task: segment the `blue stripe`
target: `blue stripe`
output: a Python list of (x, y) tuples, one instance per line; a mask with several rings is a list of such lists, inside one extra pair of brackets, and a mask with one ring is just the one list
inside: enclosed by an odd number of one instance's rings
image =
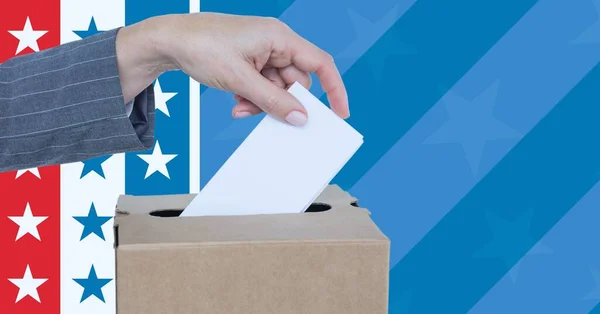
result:
[(399, 306), (405, 308), (407, 302), (398, 302), (402, 296), (410, 293), (411, 297), (408, 301), (409, 311), (420, 313), (463, 313), (469, 309), (551, 228), (600, 180), (600, 126), (597, 119), (600, 115), (600, 91), (597, 84), (600, 80), (600, 65), (597, 65), (537, 126), (452, 209), (392, 270), (390, 275), (391, 313), (397, 313)]
[[(356, 0), (324, 2), (319, 0), (298, 0), (291, 5), (279, 18), (286, 23), (299, 34), (335, 56), (337, 65), (342, 74), (349, 69), (371, 45), (375, 43), (397, 20), (414, 2), (414, 0), (405, 0), (400, 3), (396, 0), (383, 0), (375, 2), (368, 2)], [(232, 121), (231, 117), (231, 108), (235, 104), (230, 94), (213, 90), (209, 90), (202, 95), (202, 104), (201, 143), (202, 147), (201, 180), (202, 186), (206, 183), (241, 143), (257, 124), (263, 116), (240, 120)], [(314, 80), (311, 92), (317, 96), (323, 95), (318, 81)], [(310, 12), (311, 22), (306, 22), (306, 12)]]
[[(600, 212), (597, 207), (600, 202), (600, 184), (597, 184), (563, 217), (538, 243), (531, 251), (480, 300), (470, 312), (474, 314), (505, 313), (587, 313), (600, 299), (600, 252), (598, 248)], [(510, 275), (516, 271), (518, 274)]]
[[(391, 266), (395, 264), (529, 131), (595, 64), (598, 59), (597, 52), (585, 45), (573, 45), (571, 41), (590, 24), (578, 17), (589, 11), (589, 6), (568, 2), (545, 0), (540, 2), (516, 25), (417, 123), (351, 188), (351, 194), (361, 196), (361, 205), (373, 210), (373, 219), (392, 240)], [(386, 210), (390, 203), (403, 210)], [(453, 129), (446, 128), (452, 121), (458, 121)], [(470, 106), (470, 110), (456, 110), (461, 106)], [(439, 141), (440, 135), (447, 135), (447, 141)], [(400, 197), (394, 192), (399, 188), (403, 191)], [(487, 107), (488, 111), (479, 111), (476, 107)], [(493, 98), (494, 86), (498, 94)]]
[[(177, 92), (176, 96), (167, 103), (170, 117), (157, 110), (155, 136), (159, 143), (163, 154), (176, 154), (177, 156), (167, 164), (170, 179), (159, 172), (155, 172), (148, 178), (144, 179), (148, 167), (147, 163), (138, 157), (139, 154), (150, 154), (153, 150), (126, 154), (126, 183), (125, 188), (127, 194), (142, 195), (172, 194), (179, 193), (189, 193), (189, 77), (182, 72), (168, 72), (159, 77), (160, 84), (164, 92)], [(126, 26), (153, 16), (175, 13), (189, 13), (189, 0), (152, 1), (142, 0), (126, 0)]]

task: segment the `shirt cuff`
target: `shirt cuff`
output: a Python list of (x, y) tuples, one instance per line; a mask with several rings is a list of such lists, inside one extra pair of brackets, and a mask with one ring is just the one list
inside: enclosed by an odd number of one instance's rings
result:
[(147, 88), (134, 98), (134, 100), (127, 104), (125, 110), (132, 127), (135, 133), (146, 149), (153, 147), (155, 138), (154, 139), (155, 117), (155, 103), (153, 86), (149, 85)]
[(128, 117), (130, 117), (133, 110), (133, 109), (135, 102), (135, 98), (134, 100), (127, 104), (126, 105), (126, 112)]

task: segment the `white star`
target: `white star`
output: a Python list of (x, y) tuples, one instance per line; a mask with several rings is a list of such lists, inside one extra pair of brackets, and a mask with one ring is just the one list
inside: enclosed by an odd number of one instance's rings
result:
[(34, 299), (39, 303), (41, 303), (37, 289), (40, 286), (48, 280), (47, 278), (43, 279), (34, 279), (31, 272), (29, 265), (27, 265), (23, 278), (9, 279), (8, 280), (20, 289), (16, 299), (15, 303), (17, 303), (26, 296), (30, 296)]
[(158, 79), (157, 78), (155, 85), (154, 84), (155, 100), (155, 108), (158, 110), (162, 111), (166, 116), (170, 117), (170, 114), (168, 110), (167, 103), (170, 99), (174, 97), (178, 93), (169, 93), (163, 92)]
[(170, 179), (168, 170), (166, 164), (178, 155), (174, 154), (165, 154), (163, 155), (159, 144), (158, 139), (151, 155), (145, 154), (144, 155), (138, 154), (138, 157), (145, 161), (149, 165), (145, 177), (146, 180), (149, 176), (157, 171), (161, 173), (166, 177)]
[(9, 30), (8, 32), (19, 40), (19, 44), (16, 51), (15, 55), (18, 54), (26, 48), (28, 47), (32, 49), (37, 52), (40, 50), (38, 45), (37, 40), (47, 33), (47, 30), (39, 31), (34, 31), (31, 24), (29, 17), (27, 17), (23, 30)]
[(38, 240), (41, 241), (37, 226), (48, 218), (47, 216), (33, 216), (29, 203), (27, 203), (23, 216), (9, 216), (8, 218), (18, 225), (19, 225), (19, 229), (15, 241), (19, 240), (22, 237), (27, 234), (30, 234)]
[(29, 172), (36, 176), (37, 177), (41, 179), (40, 173), (38, 168), (28, 168), (30, 169), (18, 170), (15, 179), (19, 178), (19, 177), (27, 172)]

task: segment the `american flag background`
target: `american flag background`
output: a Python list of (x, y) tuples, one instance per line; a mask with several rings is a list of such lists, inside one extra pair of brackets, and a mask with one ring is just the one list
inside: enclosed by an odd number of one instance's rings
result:
[[(359, 198), (361, 206), (369, 208), (375, 222), (392, 241), (390, 280), (390, 313), (600, 313), (600, 74), (600, 0), (455, 0), (328, 0), (201, 0), (5, 0), (0, 11), (0, 62), (17, 55), (38, 51), (161, 14), (205, 11), (278, 17), (299, 33), (333, 55), (348, 89), (352, 117), (347, 121), (365, 136), (365, 144), (333, 181)], [(112, 218), (118, 194), (148, 195), (198, 192), (246, 137), (262, 116), (236, 121), (231, 120), (232, 94), (198, 85), (181, 72), (164, 73), (154, 84), (156, 95), (156, 144), (148, 151), (114, 155), (63, 165), (21, 170), (0, 174), (0, 248), (0, 312), (9, 314), (58, 313), (115, 313), (115, 293)], [(327, 103), (315, 76), (311, 92)]]
[[(3, 199), (0, 223), (0, 242), (4, 257), (0, 263), (0, 313), (12, 314), (93, 313), (115, 313), (115, 258), (113, 244), (112, 220), (118, 195), (123, 194), (146, 195), (184, 193), (197, 193), (199, 188), (199, 85), (180, 71), (162, 75), (154, 84), (156, 95), (156, 143), (149, 151), (104, 156), (82, 162), (9, 172), (0, 175)], [(3, 3), (0, 12), (0, 59), (3, 61), (14, 56), (41, 50), (94, 35), (103, 31), (131, 24), (152, 16), (164, 14), (198, 12), (199, 1), (164, 1), (152, 3), (142, 0), (112, 0), (92, 1), (70, 0), (27, 0)]]

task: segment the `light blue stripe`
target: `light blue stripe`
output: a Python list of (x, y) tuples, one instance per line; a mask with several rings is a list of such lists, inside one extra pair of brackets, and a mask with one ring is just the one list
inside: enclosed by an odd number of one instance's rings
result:
[(506, 275), (470, 310), (471, 314), (510, 313), (587, 313), (600, 299), (600, 251), (599, 247), (600, 231), (598, 227), (600, 220), (600, 184), (597, 184), (572, 210), (540, 240), (544, 249), (533, 250), (519, 262), (516, 276)]

